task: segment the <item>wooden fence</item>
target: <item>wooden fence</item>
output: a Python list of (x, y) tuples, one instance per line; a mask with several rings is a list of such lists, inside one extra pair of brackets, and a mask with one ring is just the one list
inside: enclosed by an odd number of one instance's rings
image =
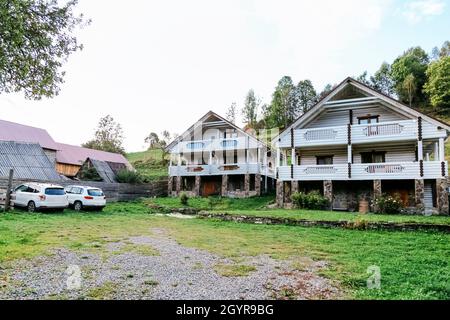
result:
[[(23, 183), (31, 182), (44, 183), (52, 183), (63, 186), (73, 185), (86, 186), (101, 188), (105, 194), (107, 202), (122, 201), (128, 201), (143, 197), (148, 197), (167, 196), (167, 187), (168, 185), (167, 180), (162, 180), (148, 183), (140, 184), (116, 183), (95, 182), (89, 181), (57, 181), (23, 180), (18, 180), (12, 179), (12, 186), (13, 188)], [(5, 200), (1, 200), (6, 198), (8, 187), (8, 179), (0, 179), (0, 206), (4, 207)]]

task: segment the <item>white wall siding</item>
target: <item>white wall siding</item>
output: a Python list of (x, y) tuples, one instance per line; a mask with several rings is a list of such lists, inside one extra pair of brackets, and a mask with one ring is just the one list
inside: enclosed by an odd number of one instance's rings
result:
[[(349, 110), (341, 110), (337, 111), (327, 110), (306, 126), (306, 128), (316, 128), (334, 126), (341, 126), (349, 124)], [(358, 117), (363, 117), (369, 115), (379, 115), (379, 121), (384, 122), (404, 120), (408, 119), (406, 117), (384, 107), (380, 106), (371, 107), (356, 109), (353, 110), (353, 124), (358, 124)]]
[(327, 150), (321, 149), (323, 150), (308, 150), (300, 151), (300, 165), (317, 165), (316, 156), (322, 156), (333, 155), (333, 164), (347, 164), (347, 150), (341, 149), (333, 149)]
[(385, 157), (385, 162), (413, 162), (416, 160), (415, 151), (415, 145), (411, 145), (389, 146), (369, 146), (354, 148), (353, 151), (353, 163), (357, 164), (361, 163), (361, 152), (369, 152), (373, 151), (380, 152), (386, 152)]

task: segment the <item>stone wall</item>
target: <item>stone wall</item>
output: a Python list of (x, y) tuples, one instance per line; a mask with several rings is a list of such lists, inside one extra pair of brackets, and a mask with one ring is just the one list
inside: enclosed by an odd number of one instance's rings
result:
[(333, 199), (333, 182), (330, 180), (324, 180), (323, 183), (323, 192), (324, 196), (329, 202), (329, 209), (332, 209)]
[(441, 179), (437, 179), (436, 182), (437, 205), (437, 207), (439, 214), (446, 215), (450, 214), (449, 213), (449, 208), (448, 189), (448, 185), (447, 180), (448, 179), (445, 178)]
[(423, 213), (425, 208), (424, 195), (424, 180), (422, 179), (416, 179), (415, 182), (415, 205), (417, 213)]

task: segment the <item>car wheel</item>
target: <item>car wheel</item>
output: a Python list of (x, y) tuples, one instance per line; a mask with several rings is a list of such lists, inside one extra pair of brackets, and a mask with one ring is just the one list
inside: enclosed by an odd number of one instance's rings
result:
[(76, 201), (74, 204), (74, 210), (77, 211), (81, 211), (83, 206), (82, 207), (82, 203), (80, 201)]
[(27, 211), (30, 213), (34, 213), (36, 210), (36, 206), (34, 202), (35, 201), (30, 201), (27, 206)]

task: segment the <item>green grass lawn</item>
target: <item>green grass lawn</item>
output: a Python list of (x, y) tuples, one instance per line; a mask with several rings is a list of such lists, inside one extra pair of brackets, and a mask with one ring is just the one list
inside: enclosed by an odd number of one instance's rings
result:
[(208, 211), (212, 213), (227, 213), (235, 215), (240, 215), (264, 217), (285, 218), (300, 219), (320, 221), (340, 221), (338, 220), (350, 221), (363, 220), (377, 222), (419, 223), (442, 224), (450, 224), (450, 216), (433, 216), (411, 215), (364, 214), (356, 213), (333, 211), (310, 210), (290, 209), (266, 209), (267, 205), (274, 202), (274, 196), (265, 196), (261, 197), (254, 197), (242, 199), (235, 199), (215, 197), (205, 198), (190, 198), (186, 207), (182, 205), (179, 198), (173, 197), (151, 199), (149, 202), (172, 209), (187, 207)]
[[(335, 229), (243, 224), (213, 220), (193, 219), (179, 219), (154, 215), (144, 202), (109, 204), (103, 213), (90, 212), (86, 213), (76, 213), (69, 210), (61, 214), (50, 213), (46, 214), (9, 213), (0, 215), (0, 264), (19, 258), (29, 258), (37, 255), (48, 254), (52, 248), (65, 247), (80, 250), (89, 250), (93, 245), (100, 246), (110, 242), (126, 239), (131, 236), (151, 234), (151, 228), (163, 228), (182, 245), (205, 250), (233, 260), (238, 266), (243, 256), (266, 254), (278, 259), (299, 259), (306, 257), (329, 262), (327, 267), (321, 274), (339, 283), (350, 298), (365, 299), (450, 299), (450, 234), (434, 232), (408, 232), (366, 231)], [(379, 266), (381, 270), (381, 290), (370, 290), (366, 288), (367, 268), (373, 265)]]
[(202, 210), (225, 210), (229, 211), (240, 210), (255, 210), (264, 208), (270, 203), (274, 202), (274, 197), (270, 195), (268, 196), (254, 197), (239, 199), (227, 198), (214, 196), (206, 198), (198, 197), (189, 198), (187, 206), (182, 205), (179, 197), (168, 197), (151, 199), (149, 202), (169, 208), (174, 208), (189, 207)]

